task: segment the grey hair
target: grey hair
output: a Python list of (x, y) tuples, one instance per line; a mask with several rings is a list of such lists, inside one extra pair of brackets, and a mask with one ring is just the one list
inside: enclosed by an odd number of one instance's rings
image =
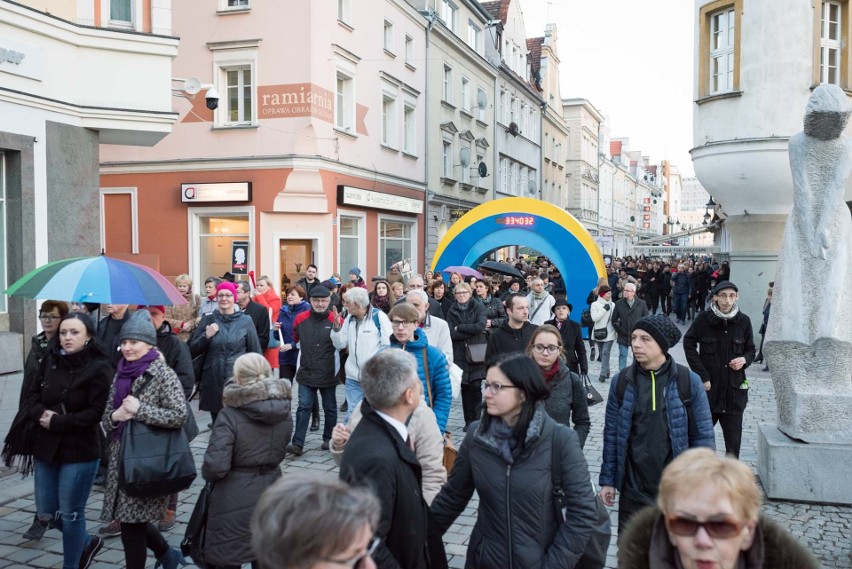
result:
[(380, 519), (380, 504), (373, 492), (366, 488), (351, 487), (344, 482), (331, 478), (310, 477), (304, 474), (295, 474), (279, 480), (262, 493), (251, 519), (252, 548), (262, 569), (308, 569), (320, 561), (338, 555), (352, 544), (367, 524), (374, 531)]
[(626, 289), (630, 288), (629, 289), (635, 292), (637, 287), (635, 286), (637, 285), (631, 282), (629, 282), (624, 285), (625, 290)]
[(250, 293), (251, 291), (251, 286), (249, 282), (245, 281), (238, 281), (237, 286), (241, 288), (245, 293)]
[(345, 299), (349, 302), (365, 308), (370, 306), (369, 294), (365, 289), (358, 287), (353, 287), (344, 294)]
[(407, 297), (410, 295), (417, 295), (428, 307), (429, 298), (427, 294), (424, 290), (420, 289), (413, 290), (407, 291), (406, 296)]
[(424, 284), (425, 286), (425, 281), (424, 277), (420, 274), (415, 273), (415, 274), (410, 275), (407, 282), (410, 283), (412, 279), (413, 280), (416, 279), (420, 279)]
[(379, 410), (392, 408), (398, 404), (404, 392), (411, 387), (412, 380), (419, 381), (417, 370), (417, 362), (414, 356), (401, 349), (389, 348), (380, 352), (368, 360), (361, 369), (360, 380), (365, 397), (373, 407)]

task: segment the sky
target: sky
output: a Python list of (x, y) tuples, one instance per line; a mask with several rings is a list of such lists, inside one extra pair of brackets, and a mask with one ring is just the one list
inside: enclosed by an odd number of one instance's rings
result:
[(655, 163), (670, 159), (685, 177), (694, 175), (689, 152), (692, 145), (694, 2), (685, 0), (520, 0), (527, 37), (543, 37), (546, 23), (556, 23), (558, 35), (557, 49), (560, 60), (560, 89), (563, 98), (585, 98), (609, 118), (611, 138), (630, 138), (630, 150), (640, 150)]

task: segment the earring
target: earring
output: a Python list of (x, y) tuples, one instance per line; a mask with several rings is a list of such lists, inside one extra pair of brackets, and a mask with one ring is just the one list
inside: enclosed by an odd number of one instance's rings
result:
[(86, 340), (84, 343), (84, 345), (88, 345), (90, 341), (91, 340)]

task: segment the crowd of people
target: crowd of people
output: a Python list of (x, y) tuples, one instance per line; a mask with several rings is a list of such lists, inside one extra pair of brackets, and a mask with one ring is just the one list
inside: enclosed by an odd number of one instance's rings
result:
[[(117, 482), (123, 432), (128, 420), (166, 428), (181, 428), (191, 410), (187, 403), (198, 390), (200, 411), (210, 412), (210, 436), (200, 475), (212, 486), (204, 563), (211, 568), (324, 568), (334, 566), (438, 569), (448, 566), (442, 537), (477, 493), (480, 502), (467, 550), (466, 568), (604, 567), (592, 553), (609, 543), (609, 515), (600, 511), (618, 502), (619, 567), (816, 568), (814, 558), (782, 530), (759, 516), (761, 496), (748, 467), (738, 461), (748, 386), (744, 370), (757, 358), (750, 321), (737, 307), (738, 291), (726, 263), (717, 267), (709, 260), (614, 260), (587, 299), (588, 311), (574, 320), (562, 275), (546, 258), (508, 260), (516, 275), (402, 274), (397, 264), (367, 284), (359, 267), (321, 281), (315, 264), (279, 294), (266, 276), (254, 282), (208, 277), (201, 298), (186, 274), (175, 279), (188, 304), (176, 307), (107, 305), (104, 319), (92, 317), (97, 308), (49, 300), (41, 305), (42, 332), (34, 338), (26, 364), (20, 407), (37, 434), (32, 452), (37, 513), (26, 539), (39, 539), (50, 526), (63, 532), (63, 568), (88, 568), (108, 536), (121, 535), (127, 568), (143, 568), (150, 549), (159, 568), (174, 569), (188, 562), (162, 535), (174, 525), (177, 495), (143, 499), (127, 495)], [(582, 450), (592, 427), (589, 412), (589, 360), (601, 360), (600, 382), (609, 381), (598, 492)], [(340, 482), (297, 476), (279, 480), (284, 457), (328, 450), (339, 465)], [(100, 466), (103, 470), (103, 527), (89, 534), (83, 513)], [(460, 398), (464, 437), (450, 471), (446, 462), (448, 422), (454, 398)], [(715, 456), (714, 425), (720, 421), (728, 459)], [(688, 366), (675, 362), (669, 352), (683, 337)], [(306, 448), (308, 430), (322, 431), (320, 448)], [(612, 343), (619, 345), (618, 372), (609, 373)], [(294, 389), (299, 393), (294, 423), (291, 406)], [(766, 550), (777, 545), (789, 551), (782, 557)], [(692, 321), (685, 337), (678, 327)]]

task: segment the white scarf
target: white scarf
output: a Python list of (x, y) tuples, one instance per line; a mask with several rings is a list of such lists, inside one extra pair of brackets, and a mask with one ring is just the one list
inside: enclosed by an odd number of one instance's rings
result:
[(733, 318), (738, 314), (739, 310), (737, 302), (734, 304), (730, 312), (726, 314), (722, 313), (715, 302), (711, 304), (711, 309), (715, 315), (721, 319), (725, 320), (729, 320)]

